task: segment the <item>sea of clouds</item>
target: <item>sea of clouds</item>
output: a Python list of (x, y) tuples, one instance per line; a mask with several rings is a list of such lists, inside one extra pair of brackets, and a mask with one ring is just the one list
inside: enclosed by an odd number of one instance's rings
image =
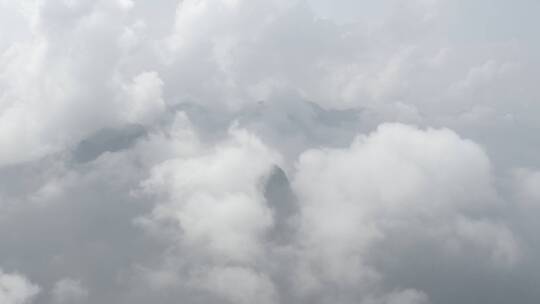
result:
[(0, 304), (214, 304), (413, 304), (538, 303), (540, 299), (540, 135), (540, 50), (538, 1), (468, 0), (367, 0), (0, 0)]

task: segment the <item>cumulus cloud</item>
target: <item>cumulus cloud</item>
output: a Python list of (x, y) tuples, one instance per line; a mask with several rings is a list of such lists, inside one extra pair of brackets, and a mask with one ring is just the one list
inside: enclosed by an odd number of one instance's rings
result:
[(0, 303), (44, 303), (316, 303), (538, 303), (540, 293), (534, 284), (540, 279), (540, 252), (537, 223), (540, 180), (538, 162), (538, 71), (537, 2), (522, 2), (446, 0), (381, 1), (273, 0), (98, 0), (0, 0), (0, 266), (25, 273), (0, 272)]
[(26, 304), (31, 303), (34, 297), (40, 292), (40, 288), (36, 285), (32, 283), (25, 277), (17, 273), (6, 273), (0, 270), (0, 302), (8, 304)]
[(519, 244), (506, 225), (487, 220), (478, 220), (474, 214), (493, 207), (497, 202), (488, 158), (482, 149), (473, 142), (462, 139), (452, 131), (431, 129), (423, 130), (400, 124), (385, 124), (369, 135), (356, 138), (348, 149), (320, 149), (307, 151), (300, 156), (293, 185), (302, 205), (302, 233), (308, 258), (313, 264), (310, 276), (322, 282), (314, 286), (331, 282), (338, 284), (351, 284), (357, 288), (378, 277), (378, 271), (369, 265), (370, 253), (386, 238), (393, 238), (392, 234), (405, 235), (402, 242), (407, 242), (409, 237), (432, 240), (431, 246), (448, 247), (449, 251), (461, 255), (473, 256), (471, 250), (478, 250), (482, 256), (489, 256), (496, 265), (511, 265), (519, 259)]
[[(176, 152), (175, 157), (157, 162), (150, 170), (150, 177), (141, 183), (141, 192), (154, 198), (158, 203), (150, 214), (137, 220), (138, 224), (151, 232), (170, 241), (172, 250), (170, 260), (173, 264), (159, 266), (177, 268), (179, 273), (171, 275), (171, 269), (145, 271), (150, 279), (159, 285), (178, 284), (174, 276), (181, 276), (180, 282), (187, 281), (185, 288), (206, 291), (233, 303), (249, 303), (254, 302), (275, 303), (277, 295), (272, 282), (264, 273), (257, 274), (256, 265), (265, 255), (265, 232), (274, 224), (271, 210), (267, 204), (264, 194), (265, 181), (275, 166), (281, 162), (281, 157), (262, 143), (256, 136), (234, 126), (229, 129), (227, 139), (214, 145), (199, 144), (196, 137), (186, 135), (190, 133), (190, 124), (181, 114), (174, 121), (169, 132), (180, 146), (194, 146), (195, 148)], [(149, 140), (145, 145), (159, 145), (160, 141)], [(168, 277), (172, 280), (153, 279)], [(239, 267), (227, 266), (231, 263)], [(179, 125), (178, 119), (185, 122)]]
[(199, 151), (193, 156), (167, 160), (152, 168), (150, 178), (142, 183), (145, 192), (156, 193), (158, 198), (162, 198), (164, 202), (156, 207), (152, 213), (152, 221), (178, 222), (180, 236), (189, 244), (196, 246), (202, 246), (213, 255), (232, 261), (251, 261), (260, 250), (259, 236), (272, 222), (271, 214), (264, 202), (264, 198), (261, 189), (263, 176), (268, 175), (274, 164), (279, 163), (279, 156), (267, 148), (254, 136), (244, 131), (231, 129), (231, 140), (220, 145)]
[(131, 8), (130, 1), (106, 1), (94, 3), (86, 1), (28, 1), (15, 6), (34, 13), (27, 22), (30, 36), (25, 39), (16, 40), (2, 52), (0, 63), (2, 77), (1, 142), (7, 148), (1, 150), (0, 161), (4, 165), (33, 160), (69, 147), (101, 128), (126, 123), (147, 123), (162, 111), (164, 105), (161, 96), (161, 80), (156, 72), (141, 71), (127, 74), (121, 71), (123, 53), (118, 41), (122, 37), (128, 12)]

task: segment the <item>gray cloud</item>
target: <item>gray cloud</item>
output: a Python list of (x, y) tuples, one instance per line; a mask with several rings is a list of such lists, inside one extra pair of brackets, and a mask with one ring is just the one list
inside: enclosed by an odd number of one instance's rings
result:
[(0, 0), (0, 269), (0, 302), (8, 304), (54, 303), (322, 303), (409, 304), (439, 303), (537, 303), (540, 266), (538, 228), (540, 174), (537, 139), (539, 48), (535, 2), (416, 0), (411, 1), (243, 0), (161, 0), (149, 2), (134, 0)]

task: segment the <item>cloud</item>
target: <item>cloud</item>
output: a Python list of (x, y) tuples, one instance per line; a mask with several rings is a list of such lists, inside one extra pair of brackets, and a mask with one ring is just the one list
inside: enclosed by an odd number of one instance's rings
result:
[[(30, 1), (29, 5), (34, 15), (30, 21), (31, 35), (15, 41), (1, 54), (0, 65), (3, 91), (0, 96), (1, 104), (0, 110), (1, 122), (0, 142), (5, 146), (0, 155), (0, 164), (7, 165), (33, 160), (68, 148), (92, 133), (104, 127), (112, 127), (127, 123), (149, 124), (165, 108), (161, 95), (161, 80), (156, 72), (144, 70), (128, 74), (121, 71), (123, 52), (118, 42), (125, 28), (124, 24), (131, 6), (130, 1), (104, 2), (91, 3), (86, 1), (75, 2), (63, 1)], [(98, 50), (101, 56), (94, 56)]]
[(26, 304), (31, 303), (33, 298), (40, 292), (40, 288), (36, 285), (33, 284), (24, 277), (16, 273), (6, 273), (0, 270), (0, 302), (8, 304)]
[(88, 290), (84, 287), (80, 281), (68, 278), (56, 282), (52, 291), (53, 302), (58, 304), (67, 303), (83, 303), (88, 296)]
[(540, 201), (540, 172), (529, 169), (522, 169), (516, 169), (513, 173), (515, 192), (518, 197), (517, 201), (534, 206)]
[(262, 178), (269, 174), (274, 165), (280, 161), (279, 156), (267, 148), (255, 137), (245, 131), (232, 128), (230, 132), (230, 139), (214, 147), (203, 148), (194, 155), (170, 159), (152, 167), (150, 178), (141, 184), (145, 192), (155, 195), (164, 202), (154, 209), (150, 218), (151, 222), (177, 223), (179, 236), (188, 246), (203, 247), (201, 254), (207, 252), (212, 256), (227, 261), (250, 262), (261, 252), (259, 237), (267, 227), (272, 226), (272, 217), (268, 208), (265, 204), (261, 186)]
[(0, 290), (7, 303), (145, 303), (368, 303), (537, 303), (540, 295), (534, 283), (540, 280), (538, 225), (538, 138), (538, 40), (535, 2), (416, 0), (411, 1), (241, 0), (98, 0), (0, 0), (0, 266), (26, 274), (0, 273), (7, 287)]
[(213, 293), (216, 293), (228, 301), (232, 303), (246, 304), (255, 302), (259, 303), (268, 304), (277, 303), (277, 295), (272, 282), (265, 276), (256, 273), (252, 270), (244, 268), (232, 267), (226, 267), (222, 268), (215, 268), (211, 270), (196, 282), (199, 288), (205, 289)]
[(422, 239), (432, 239), (430, 246), (448, 247), (455, 243), (458, 255), (472, 256), (470, 250), (479, 250), (482, 255), (491, 256), (493, 262), (497, 266), (513, 265), (519, 258), (519, 244), (506, 225), (486, 219), (478, 220), (474, 214), (497, 206), (497, 195), (492, 183), (492, 176), (489, 159), (481, 148), (473, 142), (462, 139), (452, 131), (443, 129), (432, 129), (422, 130), (402, 124), (384, 124), (371, 134), (357, 137), (349, 147), (344, 149), (319, 149), (307, 151), (300, 156), (293, 185), (302, 206), (302, 235), (307, 257), (313, 264), (311, 271), (316, 280), (338, 284), (367, 285), (359, 282), (372, 280), (372, 271), (378, 272), (369, 264), (370, 256), (375, 248), (395, 233), (416, 238), (416, 240), (401, 240), (417, 242)]

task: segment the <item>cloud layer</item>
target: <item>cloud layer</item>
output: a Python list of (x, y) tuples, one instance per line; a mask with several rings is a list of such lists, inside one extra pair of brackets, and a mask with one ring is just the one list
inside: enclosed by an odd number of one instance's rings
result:
[(0, 259), (0, 302), (8, 304), (136, 303), (360, 303), (364, 304), (537, 303), (540, 298), (540, 253), (537, 218), (540, 211), (540, 181), (537, 132), (539, 51), (535, 2), (416, 0), (411, 1), (241, 0), (161, 0), (149, 2), (134, 0), (0, 0)]

